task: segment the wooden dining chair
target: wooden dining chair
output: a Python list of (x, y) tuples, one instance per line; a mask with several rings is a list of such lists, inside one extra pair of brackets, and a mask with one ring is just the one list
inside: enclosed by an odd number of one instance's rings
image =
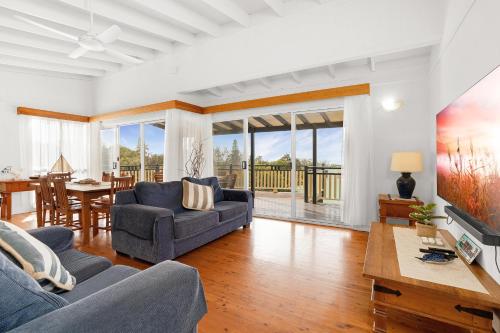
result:
[[(82, 229), (80, 222), (81, 219), (82, 209), (81, 205), (71, 202), (70, 198), (67, 193), (66, 184), (65, 180), (61, 179), (52, 180), (55, 197), (55, 206), (56, 220), (58, 224), (61, 221), (63, 221), (65, 226), (74, 230), (78, 230)], [(76, 214), (78, 214), (79, 218), (78, 220), (74, 219)]]
[(50, 182), (49, 181), (48, 177), (39, 177), (40, 191), (41, 202), (42, 214), (42, 219), (45, 225), (47, 221), (46, 216), (49, 211), (49, 221), (51, 225), (56, 224), (56, 209), (55, 204), (54, 193)]
[(72, 180), (71, 173), (69, 172), (50, 172), (48, 173), (47, 174), (48, 178), (52, 180), (59, 179), (69, 182)]
[[(111, 211), (111, 207), (114, 203), (115, 194), (120, 191), (127, 190), (133, 188), (134, 176), (127, 176), (115, 177), (113, 174), (111, 177), (111, 183), (109, 195), (108, 197), (103, 197), (95, 200), (91, 202), (92, 222), (93, 232), (94, 236), (97, 235), (98, 229), (102, 229), (107, 231), (111, 230), (111, 222), (110, 217)], [(105, 222), (106, 222), (105, 227), (99, 227), (99, 215), (104, 216)]]
[(115, 174), (112, 172), (107, 172), (103, 171), (102, 174), (102, 182), (110, 182), (112, 177)]
[(157, 183), (163, 182), (163, 173), (161, 172), (155, 172), (154, 175), (154, 181)]

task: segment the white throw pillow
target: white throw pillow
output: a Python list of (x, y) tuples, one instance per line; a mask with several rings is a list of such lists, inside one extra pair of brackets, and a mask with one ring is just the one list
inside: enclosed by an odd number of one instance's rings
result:
[(190, 182), (186, 180), (182, 180), (183, 190), (183, 198), (182, 203), (184, 208), (188, 209), (197, 210), (210, 210), (214, 208), (214, 197), (213, 188), (210, 186), (201, 185)]
[(62, 265), (57, 255), (46, 245), (32, 236), (24, 230), (11, 223), (0, 221), (0, 247), (14, 257), (21, 265), (24, 271), (40, 283), (43, 288), (48, 291), (57, 291), (58, 289), (67, 290), (72, 290), (76, 284), (76, 280)]

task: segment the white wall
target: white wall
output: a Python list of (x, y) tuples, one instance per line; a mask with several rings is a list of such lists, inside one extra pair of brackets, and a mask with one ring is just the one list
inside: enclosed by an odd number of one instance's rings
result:
[[(435, 156), (435, 115), (451, 102), (460, 96), (494, 68), (500, 64), (500, 45), (499, 41), (500, 23), (498, 16), (500, 12), (500, 0), (455, 0), (450, 2), (445, 28), (445, 36), (441, 48), (436, 48), (431, 71), (431, 97), (430, 101), (431, 115), (428, 132), (431, 139), (430, 149)], [(479, 256), (477, 260), (494, 279), (500, 283), (500, 274), (495, 267), (494, 247), (482, 246), (483, 251)], [(465, 231), (455, 223), (450, 226), (442, 225), (451, 231), (455, 237), (460, 237)], [(446, 203), (437, 196), (435, 183), (433, 189), (434, 200), (440, 205), (440, 211)]]
[[(92, 114), (92, 81), (60, 76), (29, 73), (22, 71), (11, 71), (0, 69), (0, 170), (7, 166), (20, 167), (20, 143), (17, 110), (17, 106), (23, 106), (56, 111), (87, 115)], [(25, 212), (29, 206), (26, 200), (26, 196), (18, 193), (13, 196), (13, 213)]]

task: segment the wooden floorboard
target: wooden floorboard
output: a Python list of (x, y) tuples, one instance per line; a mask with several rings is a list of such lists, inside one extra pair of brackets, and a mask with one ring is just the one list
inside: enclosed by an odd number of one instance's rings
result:
[[(178, 258), (177, 261), (196, 267), (200, 272), (208, 304), (208, 314), (200, 321), (199, 329), (200, 333), (223, 332), (261, 333), (274, 332), (371, 332), (372, 320), (370, 297), (370, 281), (362, 277), (362, 271), (368, 233), (338, 228), (256, 218), (249, 229), (241, 229)], [(147, 263), (116, 254), (111, 248), (111, 233), (101, 231), (87, 246), (80, 246), (80, 234), (76, 238), (76, 245), (80, 250), (109, 258), (116, 264), (130, 265), (142, 269), (149, 267)], [(28, 230), (36, 226), (34, 214), (21, 214), (13, 217), (12, 222)]]

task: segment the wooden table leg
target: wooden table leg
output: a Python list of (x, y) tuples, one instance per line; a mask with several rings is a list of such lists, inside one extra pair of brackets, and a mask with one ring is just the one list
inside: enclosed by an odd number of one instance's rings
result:
[(91, 213), (90, 208), (90, 198), (86, 195), (84, 195), (81, 200), (82, 209), (82, 213), (80, 218), (81, 220), (82, 227), (83, 241), (83, 245), (88, 245), (90, 238)]
[(1, 193), (2, 199), (2, 201), (0, 209), (0, 217), (1, 219), (5, 219), (6, 217), (6, 208), (5, 193)]
[[(12, 215), (12, 194), (10, 193), (2, 193), (4, 204), (2, 211), (3, 218), (10, 220)], [(5, 213), (4, 211), (5, 209)]]
[(37, 227), (39, 228), (44, 226), (45, 225), (45, 221), (43, 219), (42, 204), (42, 200), (40, 191), (37, 190), (35, 191), (36, 211)]
[(373, 332), (378, 333), (383, 333), (387, 332), (387, 308), (378, 304), (375, 303), (373, 313), (374, 315)]

